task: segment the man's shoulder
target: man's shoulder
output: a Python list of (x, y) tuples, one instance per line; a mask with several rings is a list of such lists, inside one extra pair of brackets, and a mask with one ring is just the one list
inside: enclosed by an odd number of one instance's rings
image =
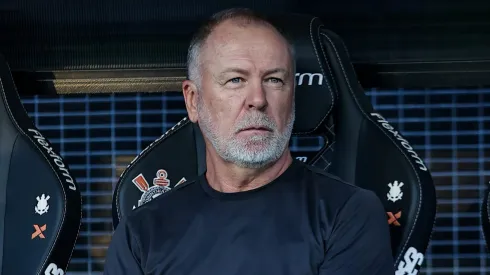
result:
[(321, 169), (311, 165), (303, 164), (306, 175), (305, 175), (308, 180), (307, 184), (313, 189), (317, 197), (331, 208), (336, 209), (342, 208), (348, 201), (370, 202), (378, 199), (374, 192), (357, 186)]
[(361, 188), (353, 184), (343, 180), (337, 176), (330, 173), (324, 170), (314, 166), (306, 164), (301, 164), (305, 172), (307, 178), (322, 192), (328, 192), (332, 191), (343, 192), (350, 194), (354, 193)]

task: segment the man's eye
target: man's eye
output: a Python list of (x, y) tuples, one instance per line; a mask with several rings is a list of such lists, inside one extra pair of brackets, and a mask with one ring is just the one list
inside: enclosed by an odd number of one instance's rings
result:
[(283, 83), (283, 80), (278, 78), (269, 78), (268, 81), (275, 84), (279, 84)]
[(236, 84), (239, 84), (240, 83), (242, 79), (239, 77), (235, 77), (237, 78), (233, 78), (228, 81), (229, 82)]

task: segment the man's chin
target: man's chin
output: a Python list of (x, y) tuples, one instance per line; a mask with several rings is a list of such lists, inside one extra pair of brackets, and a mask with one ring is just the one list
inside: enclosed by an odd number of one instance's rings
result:
[(242, 154), (233, 156), (231, 160), (231, 162), (235, 163), (236, 165), (240, 167), (247, 168), (256, 169), (264, 167), (268, 165), (276, 160), (273, 155), (269, 154), (264, 154), (264, 152), (259, 153), (251, 152), (250, 151), (246, 152), (242, 151)]
[(239, 146), (240, 151), (245, 152), (248, 154), (257, 154), (265, 151), (271, 148), (272, 146), (269, 139), (268, 141), (249, 141), (244, 144), (241, 144), (241, 146)]
[(276, 153), (271, 151), (271, 146), (249, 146), (241, 148), (235, 151), (235, 159), (243, 162), (254, 163), (260, 166), (262, 164), (267, 164), (276, 160)]

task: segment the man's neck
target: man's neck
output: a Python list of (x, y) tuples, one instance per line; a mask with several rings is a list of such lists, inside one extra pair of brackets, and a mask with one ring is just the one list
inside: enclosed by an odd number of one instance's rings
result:
[(239, 167), (232, 163), (226, 162), (222, 159), (214, 152), (210, 152), (206, 149), (206, 163), (207, 167), (206, 178), (210, 186), (215, 190), (226, 193), (230, 193), (251, 190), (262, 186), (272, 181), (282, 174), (290, 165), (293, 161), (289, 149), (286, 149), (282, 156), (277, 161), (266, 167), (258, 169), (252, 169)]

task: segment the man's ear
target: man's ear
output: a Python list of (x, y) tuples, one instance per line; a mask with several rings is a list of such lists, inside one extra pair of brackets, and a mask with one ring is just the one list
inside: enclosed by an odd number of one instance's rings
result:
[(197, 107), (198, 93), (197, 87), (193, 81), (189, 80), (184, 80), (182, 84), (182, 88), (186, 107), (189, 119), (193, 122), (196, 123), (198, 119), (197, 111)]

